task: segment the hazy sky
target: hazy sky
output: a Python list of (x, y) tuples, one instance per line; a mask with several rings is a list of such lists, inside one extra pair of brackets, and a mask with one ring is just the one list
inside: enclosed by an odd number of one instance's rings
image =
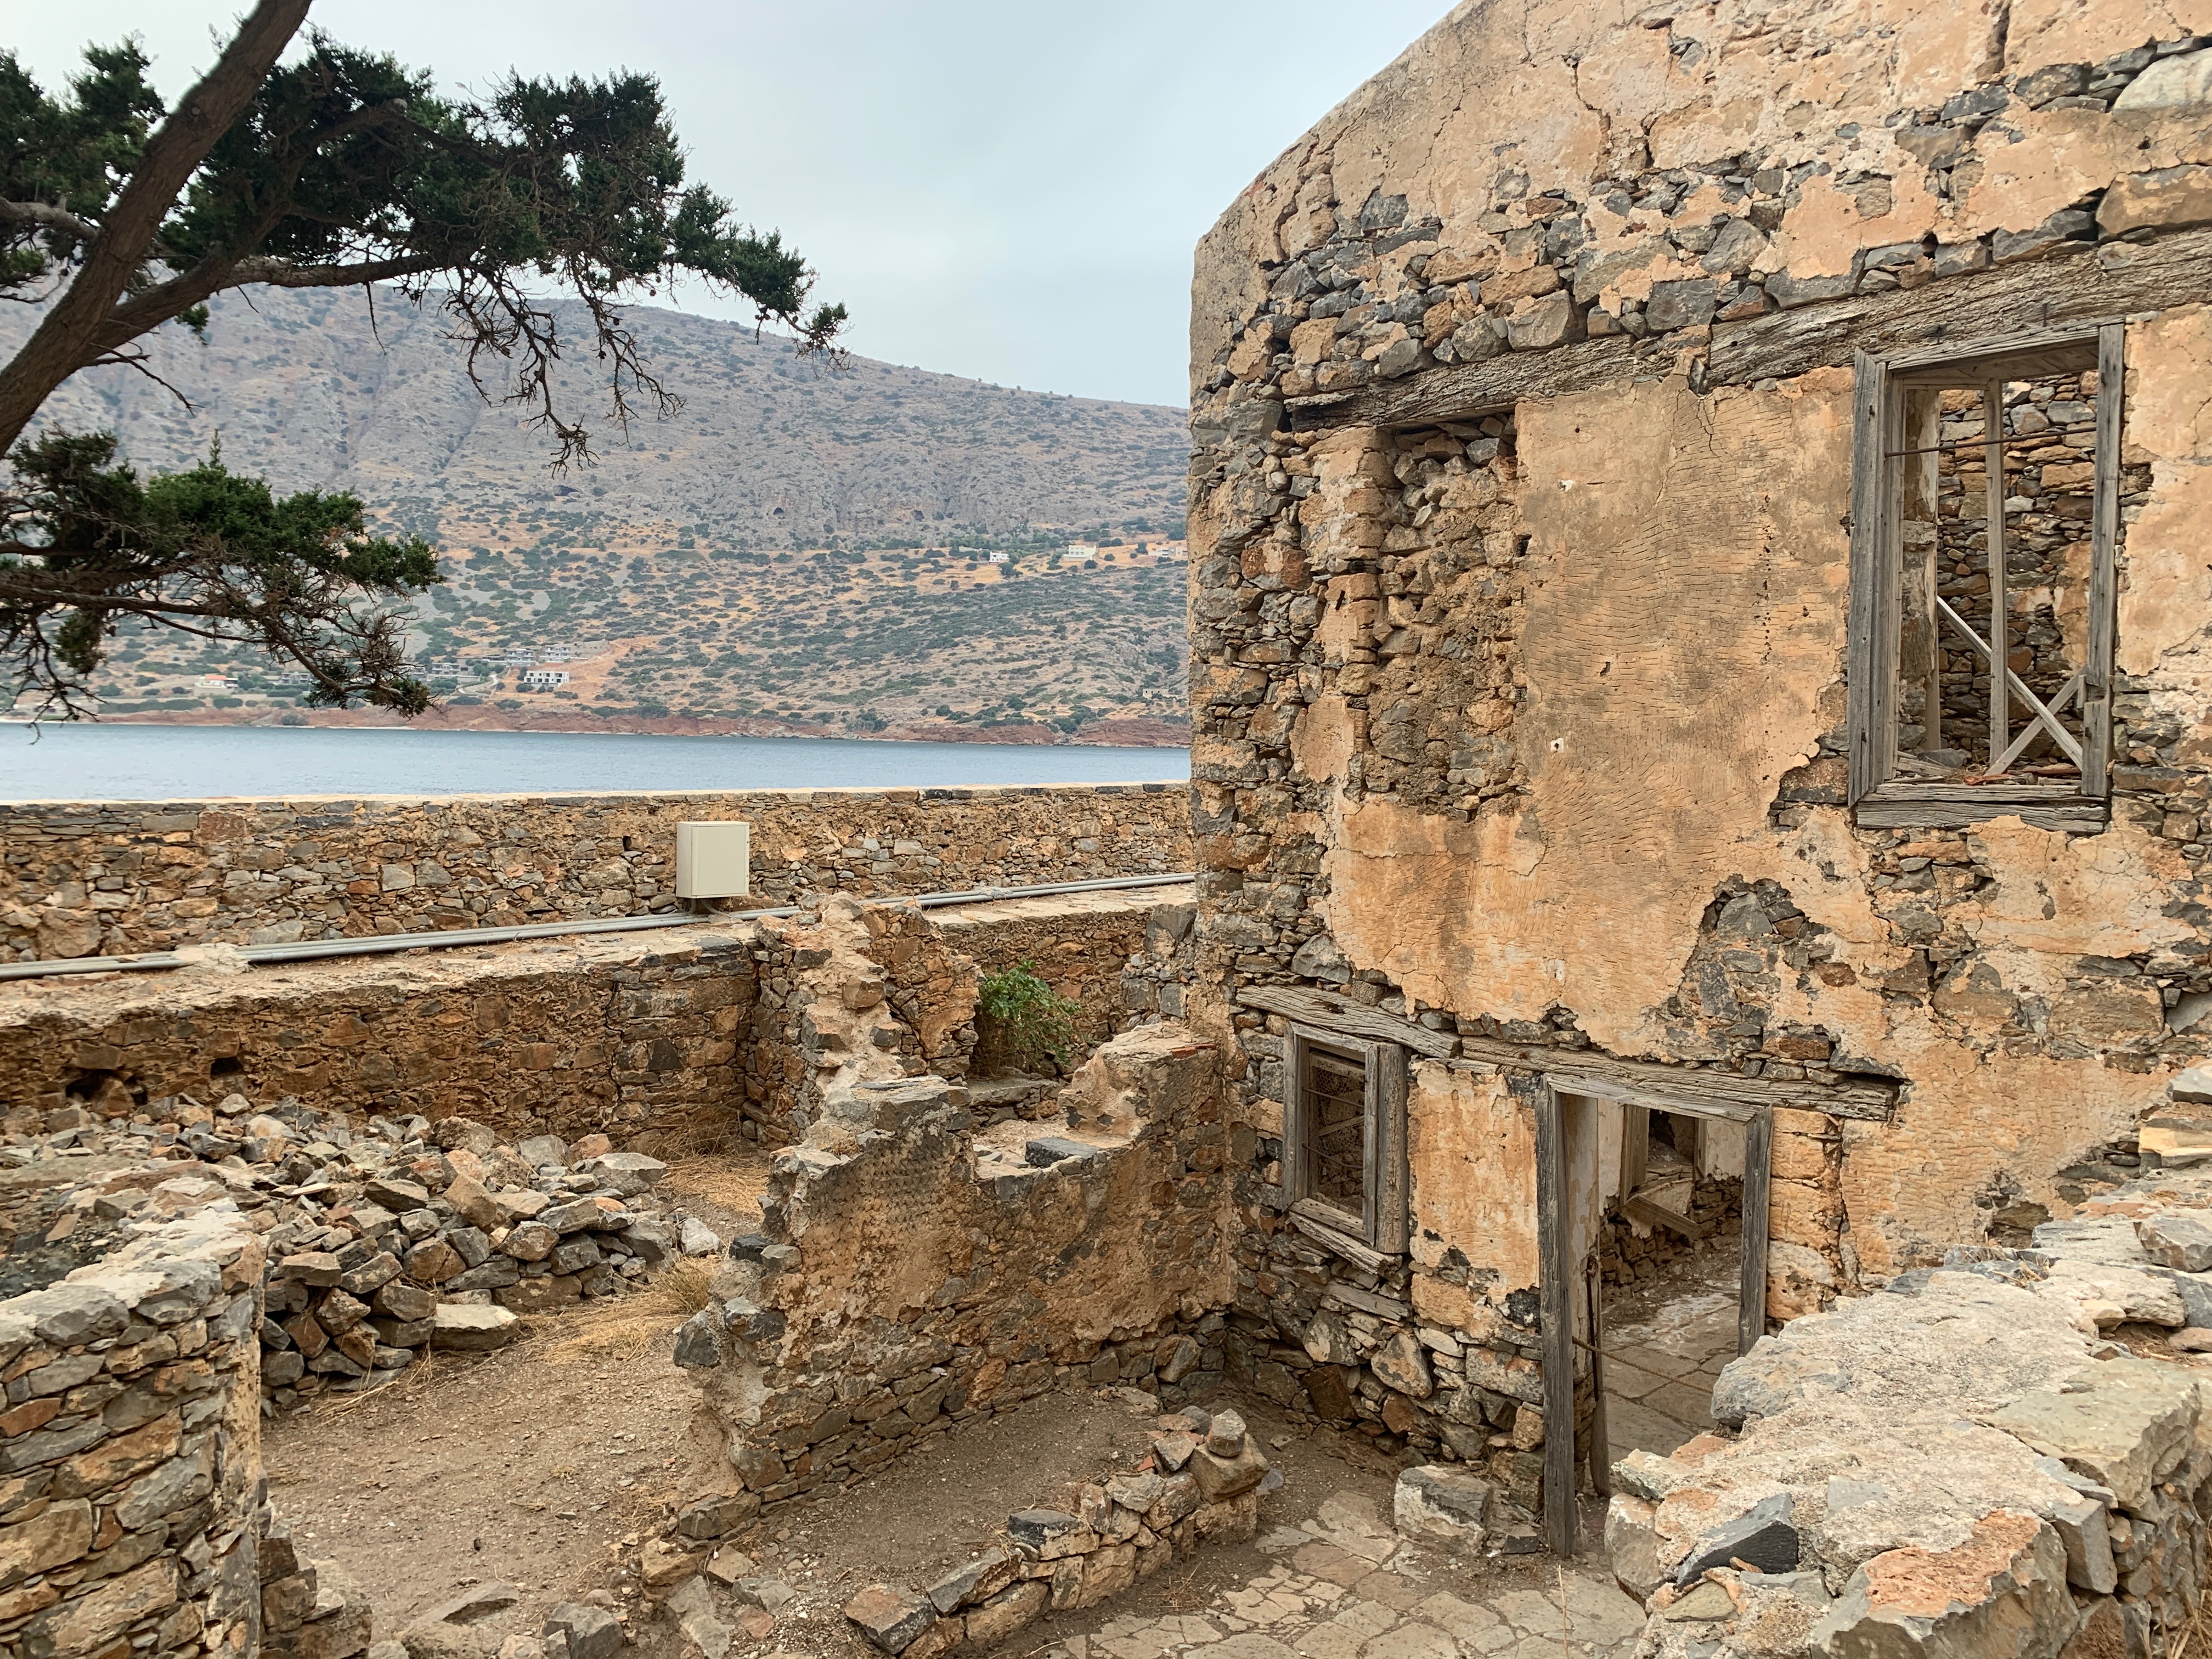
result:
[[(319, 0), (312, 20), (346, 43), (388, 51), (452, 86), (483, 87), (501, 72), (581, 74), (627, 66), (659, 76), (697, 179), (711, 184), (760, 227), (781, 228), (821, 271), (818, 298), (843, 300), (855, 314), (849, 343), (869, 356), (1030, 388), (1179, 404), (1185, 401), (1188, 295), (1192, 245), (1238, 191), (1318, 117), (1445, 13), (1449, 0), (1364, 0), (1351, 8), (1322, 0), (813, 0), (803, 5), (706, 0)], [(173, 95), (212, 59), (211, 36), (243, 9), (237, 0), (72, 0), (64, 4), (11, 7), (0, 37), (44, 82), (58, 83), (87, 40), (142, 34), (162, 90)], [(745, 314), (692, 294), (691, 308)]]

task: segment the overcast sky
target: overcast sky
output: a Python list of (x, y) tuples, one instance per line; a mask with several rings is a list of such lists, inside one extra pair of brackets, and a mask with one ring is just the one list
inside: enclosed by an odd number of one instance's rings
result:
[[(780, 228), (822, 273), (817, 297), (845, 301), (854, 314), (849, 343), (865, 356), (1034, 389), (1177, 404), (1185, 402), (1188, 292), (1193, 244), (1239, 189), (1321, 115), (1445, 13), (1449, 0), (823, 0), (771, 5), (754, 0), (318, 0), (312, 19), (345, 43), (392, 52), (450, 87), (483, 87), (510, 68), (529, 75), (641, 69), (659, 76), (694, 170), (762, 228)], [(142, 35), (162, 90), (173, 96), (212, 59), (211, 37), (244, 9), (237, 0), (70, 0), (63, 4), (10, 6), (0, 38), (47, 85), (70, 73), (85, 41)], [(690, 294), (690, 308), (744, 314)]]

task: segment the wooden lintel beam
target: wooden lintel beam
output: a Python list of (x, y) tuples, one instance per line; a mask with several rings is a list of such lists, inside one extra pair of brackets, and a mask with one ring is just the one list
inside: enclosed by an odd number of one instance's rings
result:
[[(1912, 289), (1845, 297), (1713, 326), (1705, 384), (1741, 385), (1850, 363), (1855, 350), (1902, 356), (1940, 351), (1947, 343), (2053, 330), (2137, 312), (2212, 301), (2212, 228), (2166, 234), (2142, 245), (2117, 242), (1936, 280)], [(1609, 337), (1542, 350), (1504, 354), (1477, 363), (1437, 367), (1396, 381), (1287, 401), (1288, 422), (1295, 429), (1418, 426), (1465, 419), (1531, 401), (1672, 373), (1680, 343)]]
[(1245, 1006), (1277, 1014), (1336, 1033), (1402, 1045), (1432, 1059), (1451, 1058), (1458, 1049), (1455, 1036), (1433, 1030), (1378, 1009), (1367, 1007), (1331, 993), (1287, 987), (1257, 987), (1241, 989), (1238, 999)]
[(1866, 1121), (1887, 1121), (1901, 1085), (1860, 1079), (1827, 1083), (1808, 1080), (1774, 1080), (1611, 1056), (1592, 1051), (1473, 1036), (1457, 1037), (1327, 992), (1296, 987), (1246, 987), (1237, 992), (1241, 1006), (1346, 1036), (1395, 1043), (1433, 1059), (1464, 1058), (1552, 1077), (1565, 1092), (1594, 1092), (1683, 1110), (1743, 1119), (1760, 1109), (1784, 1107)]

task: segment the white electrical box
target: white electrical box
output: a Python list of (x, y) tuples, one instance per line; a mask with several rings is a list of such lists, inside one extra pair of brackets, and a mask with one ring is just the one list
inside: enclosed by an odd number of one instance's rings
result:
[(740, 821), (679, 822), (678, 825), (676, 896), (688, 899), (708, 899), (744, 896), (750, 892), (750, 823)]

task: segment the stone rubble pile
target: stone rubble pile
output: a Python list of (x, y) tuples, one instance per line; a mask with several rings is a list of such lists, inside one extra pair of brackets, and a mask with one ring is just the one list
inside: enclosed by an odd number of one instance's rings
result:
[(1048, 1612), (1090, 1607), (1149, 1577), (1205, 1541), (1249, 1541), (1257, 1530), (1259, 1497), (1281, 1483), (1237, 1413), (1190, 1408), (1158, 1419), (1148, 1452), (1129, 1472), (1082, 1487), (1074, 1511), (1029, 1509), (1009, 1516), (1004, 1540), (918, 1591), (884, 1583), (869, 1585), (845, 1604), (845, 1616), (878, 1650), (905, 1659), (927, 1659), (963, 1645), (988, 1651)]
[[(624, 1293), (674, 1260), (720, 1255), (722, 1240), (697, 1218), (659, 1206), (653, 1194), (668, 1166), (645, 1154), (616, 1151), (605, 1135), (590, 1134), (571, 1145), (550, 1133), (506, 1145), (492, 1129), (466, 1118), (371, 1117), (364, 1123), (288, 1099), (263, 1112), (236, 1094), (211, 1109), (184, 1097), (153, 1103), (153, 1115), (119, 1127), (82, 1111), (49, 1114), (43, 1151), (82, 1149), (197, 1162), (208, 1198), (228, 1196), (261, 1237), (267, 1260), (264, 1316), (260, 1325), (262, 1389), (277, 1410), (326, 1390), (356, 1390), (388, 1380), (429, 1352), (484, 1352), (502, 1347), (520, 1334), (519, 1320)], [(142, 1186), (110, 1182), (82, 1196), (94, 1220), (125, 1223), (150, 1197)]]
[(1800, 1318), (1725, 1369), (1713, 1400), (1715, 1419), (1740, 1435), (1703, 1434), (1665, 1458), (1638, 1451), (1618, 1464), (1605, 1534), (1616, 1578), (1650, 1609), (1638, 1659), (1924, 1651), (2025, 1658), (2172, 1652), (2204, 1592), (2212, 1487), (2212, 1374), (2198, 1354), (2212, 1348), (2212, 1173), (2167, 1168), (2087, 1200), (2071, 1218), (2036, 1227), (2030, 1248), (1964, 1247), (1893, 1279), (1884, 1291)]

